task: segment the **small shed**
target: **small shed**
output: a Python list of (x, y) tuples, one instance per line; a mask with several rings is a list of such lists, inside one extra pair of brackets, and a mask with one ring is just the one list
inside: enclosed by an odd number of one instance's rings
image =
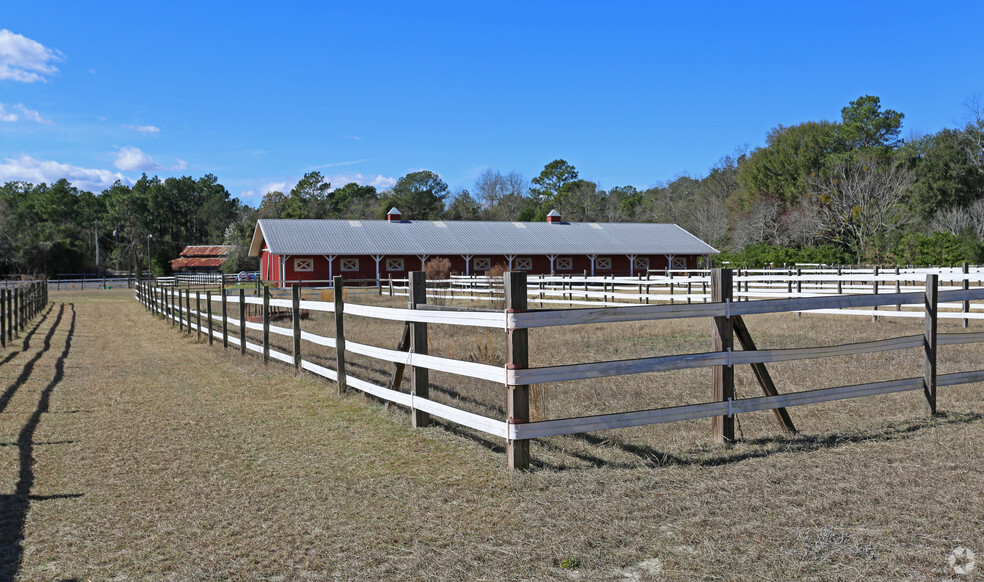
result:
[(194, 245), (185, 247), (181, 252), (178, 258), (170, 261), (172, 272), (205, 272), (218, 273), (232, 251), (233, 246), (218, 245), (208, 246)]

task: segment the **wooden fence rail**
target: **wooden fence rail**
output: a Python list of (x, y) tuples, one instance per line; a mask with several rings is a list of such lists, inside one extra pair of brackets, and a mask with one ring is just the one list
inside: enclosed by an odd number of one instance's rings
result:
[(27, 322), (43, 310), (48, 301), (47, 286), (45, 280), (34, 280), (36, 281), (6, 282), (0, 287), (0, 348), (5, 348), (26, 329)]
[[(741, 297), (742, 281), (729, 270), (715, 270), (710, 280), (712, 302), (659, 304), (585, 308), (527, 310), (532, 285), (524, 273), (506, 273), (504, 310), (463, 309), (426, 304), (426, 283), (421, 273), (411, 277), (412, 299), (409, 310), (344, 302), (342, 278), (334, 280), (334, 301), (302, 301), (297, 286), (289, 299), (273, 298), (266, 287), (262, 297), (247, 297), (240, 288), (238, 294), (204, 295), (208, 307), (202, 310), (200, 293), (195, 293), (194, 308), (191, 291), (140, 283), (136, 298), (154, 313), (177, 323), (179, 329), (222, 339), (223, 346), (233, 345), (263, 355), (264, 361), (277, 360), (337, 382), (340, 392), (350, 387), (411, 409), (415, 426), (425, 426), (431, 415), (506, 439), (508, 466), (521, 469), (530, 465), (529, 441), (536, 438), (699, 418), (714, 418), (712, 437), (721, 443), (734, 441), (734, 414), (773, 409), (785, 430), (794, 431), (786, 407), (912, 390), (923, 390), (927, 411), (935, 413), (937, 387), (984, 381), (984, 370), (936, 375), (937, 347), (947, 345), (984, 342), (984, 333), (936, 333), (941, 305), (984, 301), (984, 287), (955, 286), (939, 291), (939, 274), (928, 274), (917, 291), (853, 295), (812, 296), (801, 290), (798, 297), (748, 301)], [(711, 352), (529, 368), (528, 328), (587, 325), (697, 317), (712, 318), (714, 347)], [(714, 370), (710, 402), (676, 407), (538, 421), (529, 419), (529, 385), (711, 366)], [(925, 322), (925, 334), (814, 348), (757, 350), (741, 316), (756, 314), (871, 308), (890, 305), (919, 307)], [(921, 349), (924, 358), (924, 376), (849, 386), (841, 386), (779, 394), (766, 369), (768, 363), (898, 350)], [(506, 366), (496, 366), (426, 354), (427, 323), (498, 329), (507, 334)], [(506, 417), (498, 420), (433, 401), (428, 394), (428, 370), (486, 380), (504, 387), (507, 406)], [(349, 317), (364, 317), (403, 322), (406, 330), (397, 350), (354, 342), (344, 336)], [(348, 353), (366, 356), (395, 367), (388, 386), (377, 385), (352, 375), (344, 365)], [(733, 366), (751, 365), (765, 394), (759, 398), (735, 398)], [(335, 314), (334, 338), (302, 331), (300, 317), (305, 310)], [(303, 358), (302, 353), (314, 353), (321, 347), (335, 349), (334, 370)], [(292, 338), (292, 354), (282, 353), (270, 346), (270, 334)], [(271, 309), (288, 309), (293, 320), (290, 328), (272, 324)], [(244, 314), (247, 304), (262, 310), (262, 323), (249, 322)], [(404, 366), (412, 367), (410, 392), (399, 390)], [(262, 333), (260, 345), (246, 341), (247, 329)], [(239, 319), (232, 318), (227, 304), (239, 304)], [(212, 301), (221, 301), (221, 309), (211, 309)], [(744, 349), (735, 350), (735, 337)]]

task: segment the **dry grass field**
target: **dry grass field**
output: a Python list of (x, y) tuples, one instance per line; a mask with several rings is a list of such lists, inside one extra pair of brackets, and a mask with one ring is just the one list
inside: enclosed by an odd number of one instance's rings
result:
[[(504, 469), (503, 442), (444, 423), (414, 431), (406, 411), (352, 393), (339, 399), (332, 384), (275, 362), (265, 367), (255, 355), (209, 346), (151, 316), (124, 290), (52, 293), (53, 305), (0, 355), (0, 496), (0, 580), (973, 580), (984, 571), (984, 386), (940, 388), (939, 418), (925, 418), (921, 393), (908, 393), (789, 409), (799, 434), (783, 436), (770, 412), (740, 416), (740, 442), (727, 448), (711, 444), (709, 419), (538, 440), (533, 445), (534, 470), (520, 474)], [(533, 366), (708, 350), (710, 324), (706, 319), (530, 331)], [(709, 369), (633, 376), (537, 387), (536, 412), (547, 418), (702, 402), (710, 397)], [(782, 314), (745, 319), (760, 347), (803, 347), (921, 333), (921, 321)], [(770, 365), (780, 392), (921, 375), (921, 355), (910, 351)], [(430, 353), (501, 364), (502, 333), (431, 325)], [(434, 399), (499, 418), (503, 416), (503, 387), (432, 373)], [(393, 348), (399, 340), (402, 325), (346, 318), (347, 339)], [(940, 373), (981, 368), (984, 346), (944, 346), (940, 356)], [(354, 358), (348, 373), (383, 383), (390, 370), (371, 360)], [(752, 397), (760, 392), (749, 369), (736, 372), (739, 395)], [(326, 333), (333, 328), (330, 316), (312, 314), (303, 329)], [(306, 358), (331, 364), (334, 354), (305, 344)], [(950, 565), (957, 547), (980, 555), (973, 569), (963, 556)]]

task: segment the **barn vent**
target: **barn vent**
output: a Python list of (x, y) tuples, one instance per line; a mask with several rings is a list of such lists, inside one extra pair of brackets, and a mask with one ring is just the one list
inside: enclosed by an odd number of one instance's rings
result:
[(547, 223), (561, 223), (562, 219), (561, 214), (554, 208), (547, 216)]
[(399, 222), (403, 219), (401, 213), (395, 206), (388, 211), (387, 216), (387, 221), (392, 222)]

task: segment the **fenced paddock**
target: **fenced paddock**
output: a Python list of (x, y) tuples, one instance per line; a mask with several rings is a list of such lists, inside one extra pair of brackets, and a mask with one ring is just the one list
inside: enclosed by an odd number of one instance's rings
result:
[(26, 281), (0, 281), (0, 348), (5, 348), (25, 330), (27, 323), (45, 307), (48, 298), (46, 283), (42, 280), (30, 280)]
[[(265, 287), (263, 297), (184, 290), (141, 283), (136, 296), (148, 309), (205, 341), (259, 354), (334, 381), (340, 391), (353, 389), (411, 409), (414, 426), (427, 426), (432, 416), (505, 441), (509, 467), (529, 467), (529, 440), (708, 418), (713, 418), (713, 440), (729, 443), (735, 439), (736, 417), (762, 411), (775, 416), (780, 430), (795, 431), (798, 414), (785, 410), (796, 406), (915, 391), (927, 412), (936, 412), (937, 388), (984, 381), (984, 370), (974, 369), (937, 374), (940, 346), (969, 347), (984, 341), (984, 333), (936, 332), (946, 315), (963, 319), (967, 313), (945, 311), (948, 305), (962, 310), (966, 302), (984, 301), (984, 288), (939, 290), (939, 274), (928, 275), (918, 290), (914, 279), (900, 292), (742, 301), (731, 270), (712, 274), (708, 302), (563, 309), (528, 310), (528, 304), (540, 291), (538, 282), (528, 286), (523, 273), (505, 276), (505, 309), (495, 310), (427, 304), (436, 290), (428, 290), (420, 274), (410, 286), (411, 309), (351, 302), (340, 278), (325, 297), (302, 299), (300, 286), (284, 291), (291, 296), (280, 298)], [(819, 345), (801, 332), (799, 347), (755, 343), (759, 323), (785, 314), (823, 310), (894, 308), (922, 308), (921, 321), (901, 320), (872, 328), (907, 334)], [(860, 382), (824, 385), (824, 376), (796, 374), (811, 361), (853, 362), (879, 357), (876, 367), (860, 371), (847, 368), (848, 376)], [(684, 374), (685, 392), (677, 390), (675, 402), (659, 389), (670, 371)], [(684, 330), (687, 345), (659, 345), (662, 330)], [(751, 366), (755, 382), (735, 382), (735, 366)], [(288, 311), (291, 328), (272, 324), (272, 308)], [(259, 306), (262, 323), (244, 321), (247, 305)], [(564, 352), (582, 336), (588, 338), (581, 353)], [(685, 351), (713, 339), (712, 351)], [(811, 315), (808, 321), (830, 326), (827, 315)], [(713, 333), (691, 322), (711, 319)], [(711, 383), (697, 371), (712, 368)], [(633, 378), (644, 378), (648, 386), (640, 388)], [(400, 297), (382, 297), (397, 305)], [(912, 401), (901, 407), (912, 414)], [(968, 360), (979, 368), (980, 357)], [(561, 338), (552, 342), (542, 333)]]

